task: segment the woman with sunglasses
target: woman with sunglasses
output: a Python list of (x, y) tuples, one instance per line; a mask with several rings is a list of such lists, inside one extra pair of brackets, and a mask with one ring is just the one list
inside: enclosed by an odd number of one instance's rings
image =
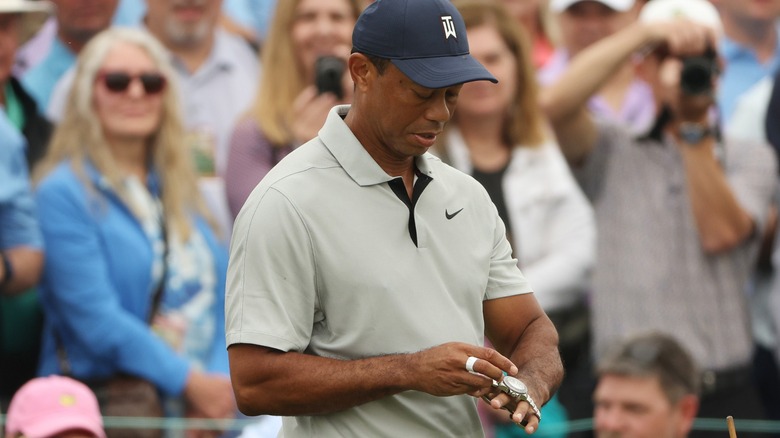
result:
[(353, 84), (347, 74), (342, 75), (341, 96), (328, 92), (320, 94), (316, 85), (317, 61), (321, 56), (334, 56), (346, 59), (349, 53), (352, 30), (361, 9), (360, 0), (286, 0), (278, 2), (268, 38), (263, 47), (262, 58), (263, 69), (257, 97), (247, 116), (236, 125), (231, 138), (225, 182), (229, 207), (235, 219), (249, 194), (270, 169), (297, 146), (315, 137), (322, 126), (330, 109), (336, 104), (350, 102)]
[(170, 79), (175, 77), (164, 48), (145, 31), (116, 27), (94, 37), (79, 56), (75, 79), (64, 117), (54, 134), (49, 152), (36, 172), (36, 199), (47, 252), (41, 290), (46, 322), (39, 373), (43, 375), (67, 373), (82, 380), (105, 379), (121, 373), (152, 382), (165, 398), (168, 415), (214, 418), (234, 417), (235, 407), (228, 375), (223, 313), (226, 249), (220, 246), (197, 189), (195, 171), (184, 143), (176, 91)]

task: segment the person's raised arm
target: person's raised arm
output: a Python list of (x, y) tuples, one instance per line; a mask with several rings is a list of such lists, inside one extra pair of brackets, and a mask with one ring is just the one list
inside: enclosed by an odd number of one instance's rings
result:
[(556, 82), (542, 89), (540, 95), (540, 104), (550, 119), (565, 157), (572, 164), (579, 164), (594, 147), (597, 136), (594, 124), (587, 109), (587, 102), (633, 55), (643, 49), (648, 50), (661, 43), (666, 43), (672, 53), (685, 53), (689, 42), (703, 27), (681, 19), (673, 22), (651, 23), (637, 22), (616, 33), (593, 44), (574, 57), (564, 73)]

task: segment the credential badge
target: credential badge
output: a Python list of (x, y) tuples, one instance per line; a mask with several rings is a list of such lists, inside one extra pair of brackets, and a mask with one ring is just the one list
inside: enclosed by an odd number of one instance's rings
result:
[(442, 16), (441, 18), (445, 34), (445, 39), (447, 39), (451, 36), (457, 39), (457, 36), (453, 20), (452, 21), (452, 16)]

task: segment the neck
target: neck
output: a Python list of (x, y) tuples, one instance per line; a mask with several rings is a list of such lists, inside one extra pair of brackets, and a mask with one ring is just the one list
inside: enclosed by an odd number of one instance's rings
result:
[(60, 31), (58, 34), (58, 38), (64, 46), (70, 50), (73, 54), (79, 54), (83, 48), (89, 40), (93, 35), (91, 35), (87, 38), (75, 35), (68, 35)]
[(722, 14), (725, 34), (732, 40), (741, 45), (748, 47), (754, 51), (759, 60), (763, 62), (769, 60), (774, 54), (777, 44), (777, 38), (776, 29), (774, 21), (756, 20), (745, 20), (743, 22), (726, 14)]
[(215, 35), (212, 33), (201, 42), (189, 44), (178, 44), (169, 40), (164, 40), (168, 49), (183, 63), (190, 74), (196, 72), (206, 61), (211, 54), (214, 43)]
[(370, 124), (366, 123), (365, 118), (355, 115), (360, 112), (356, 110), (349, 111), (344, 120), (347, 125), (364, 148), (378, 165), (390, 176), (395, 177), (402, 177), (408, 192), (411, 196), (415, 172), (415, 168), (414, 157), (393, 153), (392, 149), (381, 144), (378, 136), (371, 135)]
[(499, 170), (505, 166), (509, 159), (511, 147), (507, 145), (503, 137), (504, 118), (499, 116), (481, 117), (471, 117), (467, 116), (458, 118), (457, 125), (469, 150), (473, 167), (484, 172), (490, 172)]
[(108, 142), (110, 148), (113, 156), (118, 166), (128, 174), (138, 177), (141, 182), (145, 183), (147, 175), (147, 168), (149, 155), (148, 146), (145, 139), (131, 138), (110, 138)]

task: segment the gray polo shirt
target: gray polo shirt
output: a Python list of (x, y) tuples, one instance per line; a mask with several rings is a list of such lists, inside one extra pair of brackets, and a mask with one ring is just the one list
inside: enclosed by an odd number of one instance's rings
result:
[[(226, 300), (227, 344), (246, 343), (340, 359), (354, 359), (403, 352), (415, 352), (453, 340), (482, 346), (484, 329), (482, 301), (532, 292), (512, 255), (503, 224), (482, 185), (427, 153), (416, 160), (418, 174), (413, 201), (404, 202), (391, 187), (396, 184), (372, 159), (342, 120), (349, 107), (344, 105), (332, 110), (318, 138), (299, 147), (271, 170), (252, 193), (237, 218), (232, 238)], [(284, 418), (284, 436), (459, 436), (470, 437), (482, 435), (474, 397), (436, 397), (412, 390), (329, 415)]]
[(638, 331), (654, 329), (672, 334), (688, 349), (703, 368), (716, 371), (748, 365), (753, 345), (746, 296), (746, 284), (753, 270), (758, 242), (775, 186), (775, 159), (771, 150), (764, 144), (726, 142), (723, 146), (722, 164), (730, 187), (740, 204), (757, 223), (757, 233), (742, 245), (722, 254), (706, 254), (702, 249), (692, 210), (680, 149), (671, 137), (666, 137), (663, 142), (634, 139), (625, 129), (599, 121), (599, 137), (596, 147), (583, 167), (575, 170), (575, 175), (594, 205), (597, 228), (597, 265), (594, 273), (592, 302), (595, 349), (598, 358), (611, 343)]

